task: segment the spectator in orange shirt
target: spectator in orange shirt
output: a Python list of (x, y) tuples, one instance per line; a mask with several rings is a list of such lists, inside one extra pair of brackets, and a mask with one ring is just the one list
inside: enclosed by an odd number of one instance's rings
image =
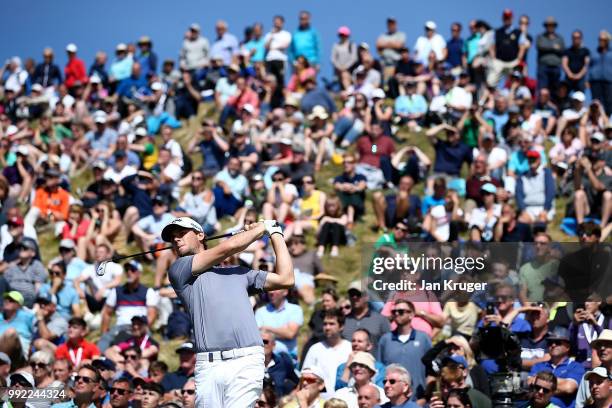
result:
[(79, 365), (91, 360), (93, 357), (100, 356), (100, 352), (97, 346), (93, 343), (88, 342), (85, 338), (87, 331), (87, 324), (84, 319), (77, 317), (73, 317), (68, 321), (67, 341), (57, 347), (55, 354), (56, 359), (66, 359), (70, 361), (74, 367), (78, 367)]
[(61, 232), (64, 225), (64, 221), (68, 218), (70, 199), (70, 195), (67, 191), (60, 187), (60, 172), (52, 168), (45, 172), (45, 183), (43, 187), (39, 187), (36, 191), (33, 205), (25, 218), (25, 223), (34, 227), (39, 219), (43, 220), (45, 223), (50, 222), (56, 223), (56, 237)]

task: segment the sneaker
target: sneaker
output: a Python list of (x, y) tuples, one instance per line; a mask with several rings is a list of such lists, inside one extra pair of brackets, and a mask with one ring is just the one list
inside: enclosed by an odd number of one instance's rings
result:
[(317, 250), (317, 254), (316, 252), (317, 257), (319, 257), (320, 258), (324, 256), (324, 248), (320, 248), (318, 249)]
[(331, 249), (330, 256), (333, 257), (337, 257), (339, 254), (338, 248), (334, 247)]

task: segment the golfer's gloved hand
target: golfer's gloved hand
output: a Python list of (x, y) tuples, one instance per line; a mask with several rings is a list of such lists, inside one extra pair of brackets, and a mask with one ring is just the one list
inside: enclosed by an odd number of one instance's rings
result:
[(263, 220), (266, 231), (266, 233), (270, 236), (271, 236), (275, 233), (277, 233), (283, 236), (283, 232), (281, 227), (277, 221), (275, 220)]

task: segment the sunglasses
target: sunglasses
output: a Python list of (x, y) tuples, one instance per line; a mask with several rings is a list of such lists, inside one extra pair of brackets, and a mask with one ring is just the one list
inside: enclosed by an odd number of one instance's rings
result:
[(50, 276), (62, 276), (62, 272), (58, 271), (54, 271), (52, 270), (50, 271), (49, 272)]
[(79, 382), (80, 381), (84, 382), (86, 384), (90, 384), (96, 381), (92, 378), (84, 376), (80, 376), (78, 375), (74, 377), (75, 383)]
[(561, 340), (550, 340), (549, 342), (548, 340), (548, 345), (551, 346), (560, 346), (564, 344), (565, 344), (565, 342)]
[(118, 393), (118, 394), (122, 396), (128, 393), (129, 391), (128, 389), (124, 389), (112, 387), (110, 390), (110, 394)]
[(407, 313), (410, 313), (411, 311), (407, 309), (394, 309), (393, 311), (392, 309), (392, 314), (395, 316), (400, 315), (398, 316), (402, 316)]
[(182, 394), (194, 395), (196, 391), (194, 390), (196, 389), (182, 389), (181, 391), (181, 395)]
[(383, 383), (386, 384), (388, 383), (392, 385), (396, 384), (399, 381), (395, 379), (384, 379)]
[(408, 229), (404, 227), (396, 226), (395, 229), (401, 231), (407, 232), (408, 230)]
[(317, 383), (317, 379), (315, 378), (306, 377), (302, 377), (301, 380), (303, 384), (313, 384)]
[(270, 344), (270, 340), (266, 339), (264, 339), (262, 340), (264, 345), (266, 345)]
[(138, 356), (137, 355), (129, 354), (130, 355), (126, 355), (123, 357), (127, 360), (138, 360)]
[(349, 310), (353, 307), (350, 305), (345, 305), (340, 307), (345, 310)]
[(192, 177), (192, 180), (203, 180), (203, 177)]
[(313, 180), (304, 180), (303, 183), (306, 184), (314, 184)]
[(509, 295), (498, 295), (500, 296), (496, 296), (496, 299), (503, 302), (507, 301), (513, 298)]
[(552, 389), (547, 388), (536, 384), (534, 384), (530, 386), (531, 391), (533, 392), (537, 392), (541, 391), (545, 394), (552, 392)]
[(47, 366), (48, 365), (40, 362), (33, 362), (29, 364), (32, 368), (33, 369), (42, 368), (46, 368)]

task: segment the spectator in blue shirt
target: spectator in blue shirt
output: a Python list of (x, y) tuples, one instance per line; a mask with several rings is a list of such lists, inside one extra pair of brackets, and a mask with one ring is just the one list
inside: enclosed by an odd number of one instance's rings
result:
[(265, 58), (266, 49), (265, 48), (265, 42), (263, 36), (263, 27), (261, 23), (255, 23), (252, 28), (251, 38), (243, 45), (244, 49), (248, 50), (250, 53), (250, 61), (253, 63), (259, 62), (263, 62)]
[(607, 113), (612, 112), (612, 53), (610, 49), (610, 41), (612, 37), (608, 31), (603, 30), (599, 33), (598, 40), (598, 46), (596, 52), (591, 54), (591, 60), (589, 70), (589, 82), (593, 99), (597, 99), (601, 101)]
[(39, 291), (39, 294), (43, 294), (50, 293), (56, 296), (57, 300), (57, 311), (64, 319), (69, 320), (73, 317), (80, 317), (79, 296), (71, 283), (66, 280), (66, 265), (62, 260), (51, 265), (49, 272), (51, 282), (42, 286)]
[(311, 66), (318, 66), (320, 62), (319, 58), (320, 44), (320, 40), (318, 32), (310, 25), (311, 15), (308, 11), (301, 11), (299, 15), (299, 24), (298, 29), (292, 34), (292, 41), (289, 52), (291, 61), (294, 61), (298, 56), (302, 55), (307, 59)]
[(422, 124), (422, 120), (427, 112), (427, 102), (424, 97), (416, 92), (416, 82), (412, 81), (407, 81), (405, 85), (405, 94), (400, 96), (395, 100), (394, 109), (395, 114), (399, 116), (401, 124), (407, 124), (412, 129), (416, 129), (418, 125)]
[(109, 76), (105, 66), (107, 61), (107, 56), (105, 52), (100, 51), (96, 53), (94, 63), (90, 67), (88, 73), (89, 77), (96, 76), (100, 78), (102, 84), (105, 88), (108, 87), (109, 81)]
[(323, 106), (329, 114), (336, 112), (336, 105), (333, 99), (325, 89), (317, 87), (316, 79), (313, 77), (309, 77), (304, 82), (305, 92), (300, 103), (302, 112), (306, 115), (309, 115), (314, 107), (318, 105)]
[[(463, 163), (471, 164), (473, 159), (472, 154), (472, 149), (466, 144), (460, 140), (460, 134), (456, 128), (444, 123), (429, 129), (426, 134), (433, 146), (435, 151), (434, 172), (434, 177), (443, 177), (447, 179), (459, 178)], [(443, 131), (446, 133), (446, 141), (438, 140), (437, 134)], [(428, 183), (433, 182), (433, 176)]]
[(117, 87), (117, 95), (131, 99), (139, 99), (139, 97), (150, 93), (147, 80), (141, 76), (141, 65), (137, 62), (132, 63), (131, 71), (132, 71), (130, 76), (120, 81)]
[(275, 335), (277, 341), (277, 345), (275, 349), (277, 353), (284, 352), (288, 353), (293, 359), (297, 359), (297, 336), (300, 328), (303, 324), (304, 319), (301, 307), (295, 304), (288, 302), (286, 298), (288, 293), (286, 289), (267, 292), (271, 302), (255, 311), (255, 316), (258, 327)]
[(107, 114), (103, 111), (97, 111), (93, 114), (93, 118), (95, 125), (95, 129), (90, 131), (85, 134), (85, 139), (89, 144), (91, 158), (107, 159), (112, 153), (118, 137), (117, 133), (114, 129), (107, 127)]
[(579, 363), (569, 359), (571, 344), (570, 346), (569, 330), (561, 326), (557, 326), (547, 339), (550, 360), (546, 362), (542, 362), (533, 366), (530, 373), (529, 384), (533, 383), (535, 374), (544, 371), (551, 371), (557, 378), (557, 388), (551, 401), (558, 406), (562, 408), (574, 408), (576, 396), (579, 384), (585, 371), (583, 366)]
[(462, 66), (462, 57), (464, 45), (464, 41), (461, 37), (462, 25), (458, 22), (454, 22), (451, 26), (451, 38), (447, 40), (446, 44), (447, 50), (447, 56), (446, 63), (452, 68)]
[(229, 66), (232, 62), (233, 57), (238, 51), (239, 41), (234, 35), (228, 32), (228, 26), (226, 22), (222, 20), (218, 20), (215, 26), (217, 37), (216, 41), (212, 45), (210, 54), (212, 58), (219, 58), (222, 60), (223, 66)]
[(141, 76), (146, 79), (149, 76), (155, 75), (157, 70), (158, 58), (156, 54), (152, 50), (153, 45), (151, 39), (147, 36), (142, 36), (138, 42), (138, 46), (140, 49), (140, 53), (137, 60), (141, 65)]
[(116, 52), (116, 57), (111, 64), (109, 72), (111, 81), (115, 81), (119, 82), (127, 78), (131, 75), (132, 71), (132, 66), (134, 62), (133, 57), (128, 54), (127, 45), (123, 43), (121, 43), (116, 46), (115, 54)]
[(15, 366), (20, 366), (19, 362), (23, 361), (24, 355), (24, 350), (29, 350), (33, 334), (35, 322), (35, 315), (27, 309), (23, 309), (24, 301), (24, 297), (20, 292), (16, 291), (4, 292), (4, 298), (2, 314), (0, 316), (0, 342), (3, 346), (3, 350), (8, 354)]

